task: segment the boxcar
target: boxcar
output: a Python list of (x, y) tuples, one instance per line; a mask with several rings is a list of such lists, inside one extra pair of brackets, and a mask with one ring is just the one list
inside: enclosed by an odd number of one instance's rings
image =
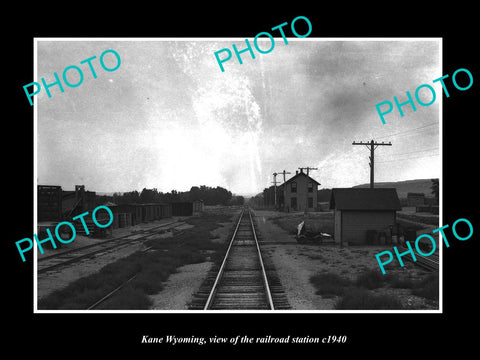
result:
[(191, 202), (173, 202), (172, 204), (171, 202), (172, 210), (172, 215), (175, 216), (192, 216), (193, 214), (193, 203)]

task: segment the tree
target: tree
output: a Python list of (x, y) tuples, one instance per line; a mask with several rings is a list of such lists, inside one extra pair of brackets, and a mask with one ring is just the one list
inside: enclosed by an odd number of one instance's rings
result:
[(264, 206), (264, 204), (263, 193), (260, 193), (255, 196), (248, 199), (250, 200), (247, 201), (248, 205), (254, 208), (263, 208)]
[(135, 190), (136, 191), (127, 192), (122, 194), (118, 193), (114, 193), (113, 197), (116, 204), (138, 203), (140, 202), (140, 194)]
[(242, 196), (233, 196), (230, 201), (230, 204), (233, 205), (244, 205), (245, 201), (244, 197)]
[(201, 191), (199, 187), (197, 186), (192, 186), (189, 192), (189, 197), (190, 201), (201, 200), (202, 200), (201, 195)]
[(201, 186), (192, 186), (190, 190), (185, 192), (178, 191), (174, 189), (166, 193), (159, 192), (156, 188), (150, 189), (144, 188), (140, 193), (137, 191), (126, 192), (122, 194), (120, 193), (113, 193), (112, 200), (117, 204), (140, 203), (173, 202), (186, 201), (203, 200), (205, 205), (227, 205), (234, 201), (239, 204), (244, 202), (244, 198), (239, 196), (232, 198), (232, 193), (226, 189), (218, 186), (215, 188), (203, 185)]
[(140, 196), (140, 202), (145, 203), (154, 203), (161, 202), (162, 200), (162, 195), (164, 194), (159, 193), (157, 189), (156, 188), (150, 189), (148, 189), (144, 188), (141, 193)]

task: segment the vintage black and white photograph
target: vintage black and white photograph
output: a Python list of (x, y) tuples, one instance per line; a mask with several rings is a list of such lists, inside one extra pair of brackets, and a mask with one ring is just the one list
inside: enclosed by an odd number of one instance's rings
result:
[[(36, 312), (272, 312), (442, 312), (442, 238), (436, 229), (442, 226), (442, 104), (445, 87), (453, 94), (458, 91), (449, 78), (442, 82), (442, 38), (288, 38), (288, 43), (276, 33), (274, 38), (203, 38), (35, 38), (35, 79), (24, 102), (34, 102), (35, 130), (35, 231), (41, 246), (34, 245), (34, 299)], [(466, 72), (456, 74), (457, 86), (467, 87), (469, 78)]]

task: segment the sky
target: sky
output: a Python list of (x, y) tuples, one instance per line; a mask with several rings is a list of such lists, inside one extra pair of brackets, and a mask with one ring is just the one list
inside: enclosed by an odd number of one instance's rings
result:
[[(351, 39), (289, 38), (286, 45), (280, 36), (271, 52), (263, 55), (254, 49), (255, 60), (246, 52), (241, 54), (243, 65), (234, 56), (223, 64), (225, 71), (220, 70), (213, 52), (236, 45), (239, 50), (246, 47), (244, 39), (107, 39), (37, 39), (36, 82), (54, 83), (54, 71), (61, 79), (64, 68), (74, 64), (83, 70), (83, 82), (77, 87), (64, 86), (63, 94), (56, 85), (50, 88), (52, 98), (48, 97), (44, 89), (34, 98), (36, 115), (36, 176), (38, 185), (61, 185), (64, 190), (72, 190), (75, 185), (85, 185), (87, 190), (101, 192), (120, 192), (156, 188), (161, 192), (187, 191), (193, 186), (222, 186), (236, 194), (247, 195), (257, 194), (272, 184), (274, 174), (285, 170), (293, 175), (299, 167), (317, 167), (309, 174), (321, 184), (319, 188), (348, 187), (369, 182), (369, 150), (364, 146), (352, 146), (353, 141), (391, 141), (393, 146), (379, 146), (375, 152), (375, 182), (441, 177), (440, 134), (441, 84), (431, 82), (442, 76), (440, 39)], [(402, 102), (422, 84), (430, 84), (435, 90), (438, 98), (430, 107), (403, 105), (404, 117), (396, 109), (386, 116), (383, 125), (374, 105), (397, 97)], [(110, 72), (103, 70), (99, 61), (101, 53), (109, 49), (116, 51), (122, 60), (118, 69)], [(106, 68), (113, 68), (117, 61), (111, 52), (104, 56)], [(432, 99), (431, 93), (424, 88), (418, 94), (425, 104)], [(67, 79), (72, 83), (80, 82), (76, 70), (68, 70)], [(87, 63), (79, 62), (96, 55), (91, 62), (98, 76), (94, 79)], [(261, 49), (270, 48), (270, 40), (258, 38)]]

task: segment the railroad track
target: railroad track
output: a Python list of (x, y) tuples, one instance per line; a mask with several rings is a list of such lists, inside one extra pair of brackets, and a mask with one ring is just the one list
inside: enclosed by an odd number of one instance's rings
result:
[[(421, 255), (417, 253), (416, 252), (415, 256), (417, 260), (415, 263), (409, 256), (405, 256), (405, 259), (427, 270), (432, 271), (439, 271), (439, 257), (438, 253), (435, 253), (427, 257)], [(402, 245), (398, 246), (405, 251), (409, 250), (408, 249), (408, 248)]]
[[(266, 310), (285, 309), (289, 307), (278, 279), (275, 275), (271, 263), (265, 264), (259, 244), (252, 215), (250, 209), (243, 209), (240, 215), (222, 263), (215, 277), (210, 276), (206, 281), (205, 285), (197, 294), (197, 302), (190, 305), (189, 309), (218, 310)], [(205, 288), (210, 288), (209, 292)]]
[(110, 251), (118, 250), (123, 247), (132, 245), (135, 242), (140, 242), (145, 240), (152, 235), (165, 228), (179, 226), (186, 223), (175, 221), (167, 223), (148, 229), (142, 230), (137, 232), (112, 239), (102, 241), (96, 244), (93, 244), (68, 250), (51, 255), (43, 257), (37, 259), (37, 273), (39, 274), (60, 268), (103, 253), (107, 253)]

